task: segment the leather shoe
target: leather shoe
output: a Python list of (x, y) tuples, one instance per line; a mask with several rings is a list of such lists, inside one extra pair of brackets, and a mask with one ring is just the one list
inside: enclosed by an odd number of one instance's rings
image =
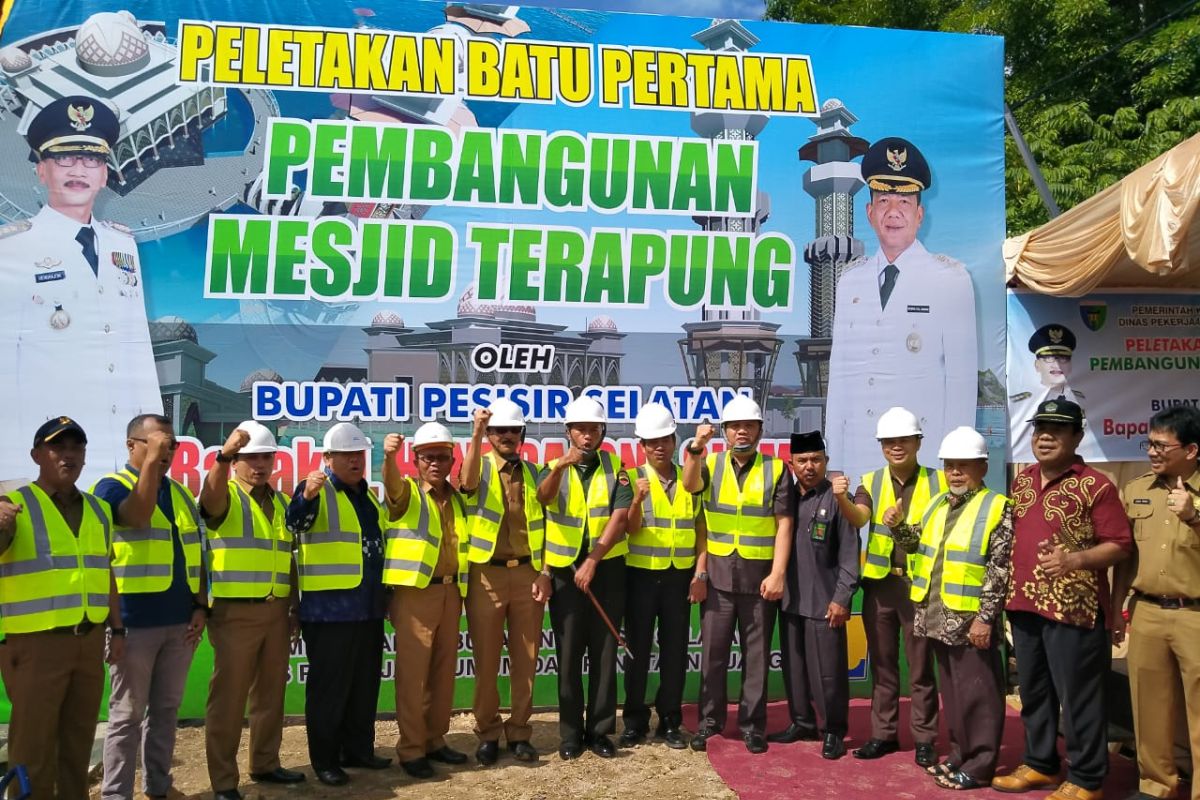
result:
[(467, 754), (452, 748), (447, 745), (444, 745), (436, 750), (426, 753), (427, 759), (450, 765), (458, 765), (466, 763), (468, 759)]
[(819, 738), (816, 730), (793, 721), (785, 730), (766, 735), (767, 742), (788, 744), (798, 741), (815, 741)]
[(535, 762), (539, 760), (539, 755), (537, 750), (526, 740), (520, 741), (510, 741), (508, 744), (508, 749), (518, 761), (525, 762)]
[(706, 727), (701, 727), (691, 739), (690, 746), (693, 751), (702, 752), (706, 751), (707, 744), (707, 740), (715, 736), (719, 735), (720, 731)]
[(931, 742), (917, 742), (915, 749), (915, 754), (914, 759), (916, 764), (924, 768), (933, 767), (937, 762), (937, 755), (935, 745)]
[(666, 728), (662, 733), (661, 737), (669, 748), (674, 749), (687, 749), (687, 743), (680, 728), (676, 726)]
[(898, 741), (892, 740), (870, 739), (864, 746), (853, 751), (853, 756), (858, 759), (871, 760), (879, 758), (892, 753), (898, 752), (900, 748)]
[(1000, 792), (1015, 793), (1023, 792), (1035, 789), (1051, 788), (1057, 786), (1059, 782), (1056, 776), (1041, 773), (1025, 764), (1021, 764), (1009, 774), (995, 777), (992, 782), (992, 788)]
[(632, 728), (626, 728), (619, 737), (618, 742), (619, 746), (623, 748), (629, 748), (644, 743), (646, 737), (646, 733)]
[(605, 735), (600, 735), (595, 737), (591, 745), (592, 752), (603, 758), (613, 758), (616, 754), (616, 749), (613, 743), (609, 737)]
[(421, 757), (407, 761), (401, 763), (401, 766), (407, 774), (414, 778), (421, 779), (426, 779), (434, 777), (435, 772), (427, 757)]
[(328, 769), (321, 769), (315, 770), (316, 777), (322, 784), (330, 786), (342, 786), (348, 784), (350, 779), (346, 772), (339, 767), (333, 767)]
[(392, 764), (392, 759), (388, 757), (382, 757), (372, 754), (366, 758), (358, 757), (343, 757), (340, 765), (344, 768), (353, 768), (375, 770), (380, 770), (388, 768)]
[(264, 773), (251, 773), (250, 776), (253, 781), (262, 783), (291, 784), (299, 783), (305, 781), (305, 775), (300, 772), (286, 769), (281, 767), (278, 767), (270, 772)]
[(761, 754), (767, 752), (768, 746), (766, 739), (761, 734), (751, 733), (747, 733), (742, 736), (747, 750), (752, 754)]
[(835, 760), (844, 756), (846, 749), (843, 737), (832, 733), (826, 733), (824, 738), (821, 757), (828, 760)]
[(499, 746), (496, 740), (481, 742), (476, 751), (475, 755), (477, 762), (483, 766), (491, 766), (498, 762), (499, 754)]
[(235, 786), (235, 788), (214, 793), (214, 800), (243, 800), (243, 797), (238, 789)]
[(579, 758), (583, 752), (583, 747), (581, 743), (577, 741), (565, 741), (560, 744), (559, 751), (560, 758), (564, 760), (571, 760)]
[(1061, 784), (1058, 789), (1047, 797), (1046, 800), (1102, 800), (1103, 796), (1103, 789), (1090, 790), (1067, 781)]

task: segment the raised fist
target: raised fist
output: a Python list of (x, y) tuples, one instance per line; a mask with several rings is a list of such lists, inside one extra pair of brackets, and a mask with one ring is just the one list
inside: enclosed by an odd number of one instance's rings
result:
[(15, 504), (6, 498), (0, 498), (0, 529), (5, 530), (9, 530), (15, 521), (17, 514), (22, 513), (23, 505)]
[(584, 455), (583, 450), (575, 446), (571, 446), (565, 454), (561, 458), (558, 462), (566, 466), (572, 466), (581, 463)]
[(175, 441), (172, 435), (161, 430), (154, 430), (146, 435), (146, 458), (148, 462), (155, 462), (163, 460), (169, 456)]
[(650, 482), (648, 478), (640, 478), (636, 481), (634, 493), (634, 502), (639, 503), (649, 495), (650, 491)]
[(846, 495), (849, 490), (849, 479), (843, 474), (839, 474), (831, 478), (831, 482), (833, 493), (836, 495)]
[[(392, 458), (399, 452), (404, 441), (404, 435), (397, 433), (390, 433), (386, 435), (384, 442), (384, 455), (388, 458)], [(325, 473), (319, 473), (323, 476)]]
[(489, 424), (493, 413), (490, 409), (485, 408), (475, 409), (473, 420), (474, 422), (474, 430), (480, 432), (485, 431)]
[(711, 423), (704, 423), (698, 426), (693, 442), (693, 446), (697, 448), (706, 447), (716, 434), (716, 429)]
[(228, 459), (237, 455), (250, 441), (250, 436), (247, 431), (240, 429), (235, 429), (230, 435), (222, 446), (221, 451), (222, 455)]
[(305, 479), (305, 484), (304, 495), (305, 499), (312, 500), (317, 496), (326, 482), (327, 478), (326, 473), (320, 470), (313, 470)]

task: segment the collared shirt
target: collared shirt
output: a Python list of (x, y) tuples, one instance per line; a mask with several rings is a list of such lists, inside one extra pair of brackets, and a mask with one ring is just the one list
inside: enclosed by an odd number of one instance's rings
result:
[[(917, 482), (920, 468), (918, 465), (906, 481), (901, 481), (889, 468), (888, 473), (892, 482), (892, 487), (894, 495), (897, 499), (903, 502), (903, 509), (910, 509)], [(907, 555), (899, 547), (892, 547), (891, 562), (893, 568), (899, 568), (907, 572)], [(872, 504), (872, 516), (874, 508)], [(856, 496), (855, 501), (859, 501)]]
[[(990, 533), (979, 612), (963, 612), (946, 608), (941, 595), (944, 561), (943, 554), (945, 537), (934, 560), (929, 584), (930, 588), (924, 600), (917, 603), (914, 624), (914, 635), (935, 639), (951, 646), (964, 646), (970, 644), (967, 636), (971, 624), (976, 617), (985, 623), (995, 626), (998, 622), (1006, 600), (1011, 572), (1011, 560), (1013, 541), (1012, 506), (1006, 503), (1002, 517)], [(943, 501), (950, 507), (943, 529), (948, 533), (958, 521), (964, 507), (980, 490), (975, 489), (958, 496), (948, 493)], [(921, 524), (897, 526), (896, 530), (897, 549), (907, 552), (915, 551), (921, 536)]]
[[(616, 485), (609, 499), (609, 509), (611, 513), (621, 509), (627, 509), (632, 505), (633, 492), (623, 468), (618, 470)], [(586, 496), (593, 478), (598, 472), (600, 465), (598, 451), (592, 451), (579, 463), (570, 467), (578, 472), (583, 491)], [(590, 537), (584, 534), (579, 555), (574, 563), (581, 564), (588, 554), (590, 546)], [(542, 470), (537, 481), (539, 485), (553, 470), (548, 464)], [(569, 480), (564, 474), (560, 480)]]
[[(145, 628), (189, 623), (192, 614), (194, 596), (187, 582), (187, 567), (182, 543), (175, 520), (170, 480), (164, 475), (159, 483), (156, 504), (170, 523), (173, 552), (172, 581), (168, 588), (160, 592), (120, 594), (121, 617), (125, 627)], [(118, 509), (133, 491), (112, 477), (105, 477), (97, 484), (93, 494), (107, 502), (111, 508), (114, 522), (124, 524)], [(140, 471), (127, 463), (125, 469), (137, 477)]]
[(503, 460), (498, 470), (505, 510), (502, 516), (493, 558), (507, 560), (531, 555), (528, 538), (527, 524), (524, 507), (525, 497), (525, 485), (522, 473), (523, 467), (519, 460)]
[(794, 514), (794, 531), (781, 608), (785, 612), (815, 619), (823, 619), (831, 602), (849, 609), (852, 597), (857, 588), (860, 562), (860, 543), (857, 529), (841, 514), (830, 481), (824, 480), (812, 489), (806, 490), (796, 484), (797, 498)]
[(1069, 552), (1085, 550), (1101, 543), (1112, 542), (1127, 551), (1132, 549), (1130, 526), (1116, 488), (1106, 476), (1077, 459), (1064, 473), (1043, 486), (1040, 465), (1033, 464), (1015, 476), (1010, 495), (1013, 505), (1014, 532), (1013, 567), (1007, 610), (1034, 613), (1053, 621), (1091, 629), (1100, 618), (1111, 628), (1108, 610), (1109, 590), (1107, 570), (1077, 570), (1056, 578), (1047, 577), (1038, 562), (1039, 543), (1047, 541)]
[[(437, 505), (442, 532), (438, 556), (433, 575), (437, 577), (454, 576), (458, 574), (459, 564), (458, 560), (459, 534), (454, 525), (455, 490), (447, 483), (443, 496), (435, 495), (430, 484), (422, 482), (421, 489), (431, 501)], [(410, 496), (410, 503), (418, 499)]]
[[(360, 480), (357, 485), (351, 486), (330, 473), (328, 480), (335, 490), (346, 495), (354, 509), (361, 530), (363, 573), (361, 582), (354, 588), (300, 592), (299, 618), (303, 622), (334, 622), (382, 619), (386, 616), (388, 597), (383, 581), (384, 548), (377, 507), (368, 495), (371, 490), (365, 480)], [(304, 497), (305, 481), (297, 486), (287, 513), (287, 526), (295, 534), (307, 532), (315, 522), (319, 514), (322, 493), (309, 500)]]
[[(1200, 598), (1200, 530), (1183, 523), (1166, 503), (1170, 491), (1175, 487), (1177, 479), (1166, 480), (1151, 471), (1129, 482), (1123, 492), (1125, 508), (1133, 526), (1135, 549), (1132, 566), (1136, 571), (1132, 586), (1136, 591), (1167, 597)], [(1194, 504), (1200, 500), (1200, 470), (1196, 470), (1184, 481)]]
[[(763, 580), (769, 576), (774, 562), (770, 559), (746, 559), (735, 552), (727, 556), (716, 556), (709, 551), (707, 558), (707, 568), (710, 578), (710, 585), (717, 590), (740, 594), (758, 594)], [(773, 496), (774, 512), (776, 516), (793, 517), (795, 507), (794, 480), (790, 469), (785, 466)], [(739, 487), (743, 485), (754, 463), (753, 457), (742, 463), (730, 457)], [(701, 494), (707, 493), (710, 483), (706, 462), (702, 468), (703, 483)]]

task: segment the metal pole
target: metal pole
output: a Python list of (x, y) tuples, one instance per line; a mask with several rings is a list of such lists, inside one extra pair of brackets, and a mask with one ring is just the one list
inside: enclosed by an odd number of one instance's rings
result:
[(1055, 201), (1031, 151), (1028, 146), (1020, 130), (1009, 105), (1005, 102), (1004, 115), (1006, 125), (1013, 138), (1044, 205), (1047, 209), (1051, 220), (1061, 214), (1061, 210)]

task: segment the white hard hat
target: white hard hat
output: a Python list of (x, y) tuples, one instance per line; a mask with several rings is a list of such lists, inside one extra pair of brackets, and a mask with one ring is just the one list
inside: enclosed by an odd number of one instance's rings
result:
[(674, 434), (677, 428), (676, 423), (670, 410), (660, 403), (652, 402), (643, 406), (636, 415), (634, 432), (637, 437), (645, 440), (662, 438)]
[(371, 449), (371, 442), (356, 425), (346, 422), (339, 422), (330, 428), (325, 434), (323, 440), (323, 451), (328, 452), (356, 452)]
[(595, 423), (606, 424), (607, 420), (602, 406), (599, 401), (589, 396), (582, 396), (569, 403), (564, 409), (565, 413), (564, 422), (568, 425), (575, 423)]
[(414, 434), (412, 445), (414, 449), (430, 445), (436, 445), (453, 446), (454, 440), (450, 430), (443, 424), (436, 422), (428, 422), (419, 427)]
[(486, 408), (493, 413), (488, 424), (494, 427), (524, 427), (526, 423), (520, 408), (516, 403), (506, 398), (497, 398)]
[(987, 442), (981, 434), (969, 426), (960, 426), (947, 434), (943, 440), (938, 452), (938, 459), (971, 460), (988, 458)]
[(876, 439), (897, 438), (923, 435), (919, 420), (914, 413), (902, 407), (893, 407), (882, 413), (877, 422)]
[(725, 404), (721, 412), (721, 424), (737, 421), (763, 421), (762, 410), (758, 403), (743, 395), (738, 395)]
[(240, 423), (236, 429), (246, 431), (249, 435), (249, 443), (240, 450), (239, 454), (275, 453), (278, 449), (277, 443), (273, 434), (267, 427), (256, 421), (250, 420)]

